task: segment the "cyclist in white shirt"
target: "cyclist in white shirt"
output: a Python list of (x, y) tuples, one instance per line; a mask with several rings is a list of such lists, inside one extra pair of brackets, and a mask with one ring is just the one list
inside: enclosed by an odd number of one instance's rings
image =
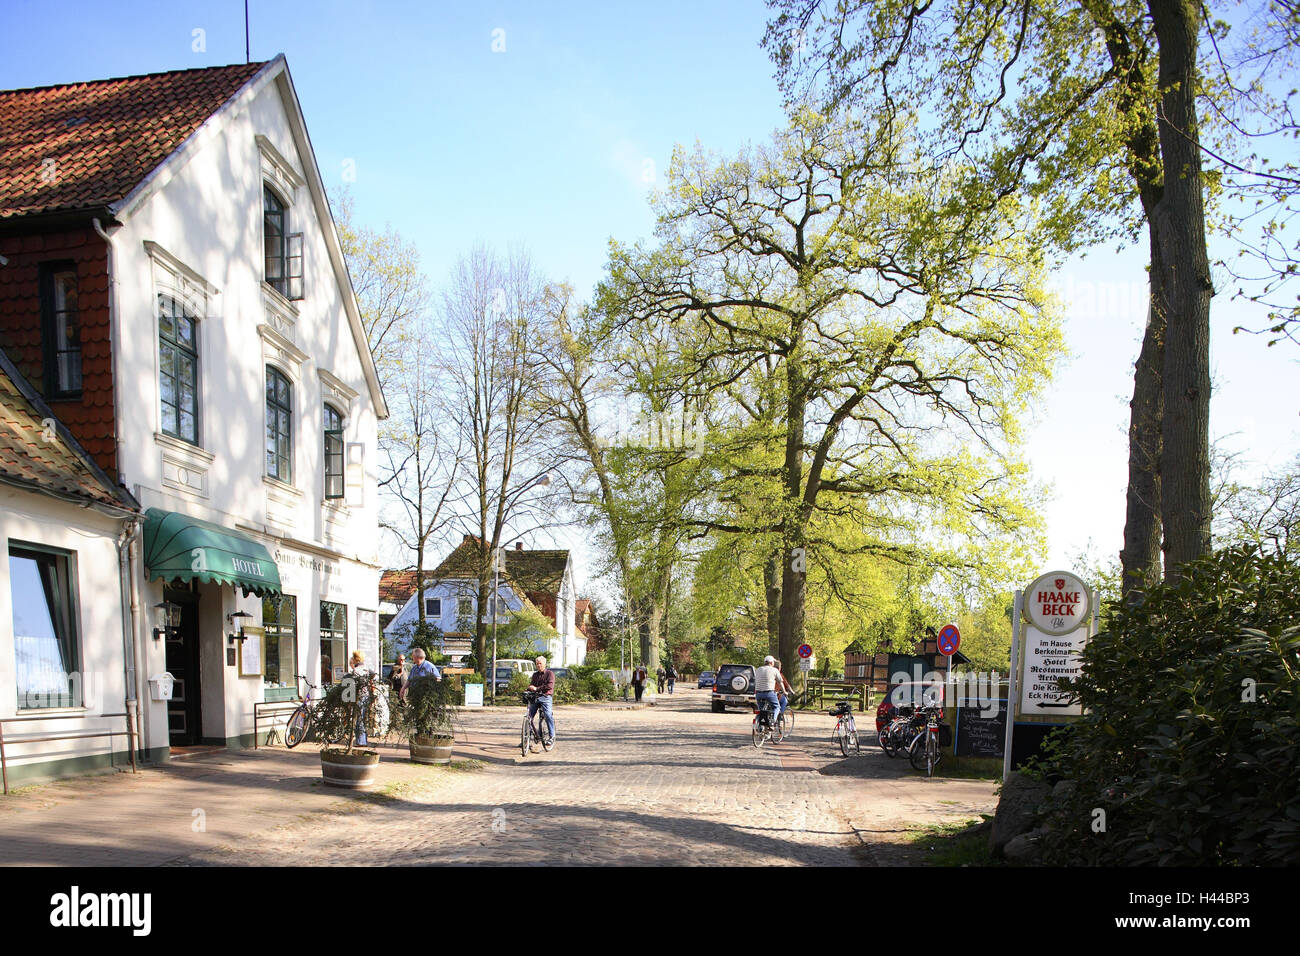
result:
[(764, 658), (763, 665), (755, 669), (754, 680), (756, 703), (761, 713), (763, 702), (770, 703), (771, 719), (774, 723), (779, 707), (779, 701), (776, 691), (781, 684), (782, 680), (779, 670), (774, 666), (775, 660), (774, 656), (769, 655)]

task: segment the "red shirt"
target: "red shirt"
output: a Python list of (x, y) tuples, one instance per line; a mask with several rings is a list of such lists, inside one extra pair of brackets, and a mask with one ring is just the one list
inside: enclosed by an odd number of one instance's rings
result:
[(549, 669), (545, 669), (541, 671), (535, 671), (530, 681), (530, 689), (534, 689), (543, 695), (553, 695), (555, 680), (554, 672)]

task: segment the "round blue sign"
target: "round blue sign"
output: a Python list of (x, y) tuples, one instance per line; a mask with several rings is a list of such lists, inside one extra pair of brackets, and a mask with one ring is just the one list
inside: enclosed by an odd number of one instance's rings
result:
[(805, 659), (810, 658), (813, 654), (813, 649), (807, 643), (800, 645), (797, 652), (800, 657)]
[(956, 625), (948, 624), (940, 631), (937, 640), (938, 651), (945, 656), (950, 656), (956, 652), (960, 644), (960, 633)]

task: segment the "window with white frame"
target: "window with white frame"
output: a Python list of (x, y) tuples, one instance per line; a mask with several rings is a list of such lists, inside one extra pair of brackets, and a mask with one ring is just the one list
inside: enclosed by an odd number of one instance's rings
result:
[(343, 427), (343, 416), (329, 404), (324, 404), (324, 453), (325, 475), (325, 499), (341, 499), (345, 497), (345, 477)]
[(193, 311), (174, 295), (165, 294), (158, 295), (159, 321), (159, 376), (161, 427), (163, 433), (193, 444), (199, 444), (198, 375), (197, 321)]
[(442, 602), (440, 598), (425, 598), (425, 609), (426, 617), (433, 618), (441, 618), (442, 612)]
[(267, 475), (286, 483), (292, 483), (292, 386), (285, 375), (268, 364), (266, 368), (266, 447)]
[(289, 207), (269, 186), (264, 186), (263, 230), (265, 271), (264, 276), (266, 283), (291, 300), (303, 299), (303, 233), (289, 233)]

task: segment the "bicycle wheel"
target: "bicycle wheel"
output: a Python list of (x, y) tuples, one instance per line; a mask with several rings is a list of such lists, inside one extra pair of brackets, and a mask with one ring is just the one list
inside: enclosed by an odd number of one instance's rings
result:
[(529, 718), (525, 715), (521, 731), (521, 739), (520, 743), (521, 755), (525, 757), (528, 755), (530, 747), (532, 733), (531, 722)]
[(771, 725), (772, 727), (772, 741), (779, 744), (784, 738), (787, 732), (783, 716), (778, 716), (775, 723)]
[(554, 741), (552, 737), (546, 735), (546, 731), (545, 726), (542, 721), (542, 716), (539, 711), (538, 720), (538, 729), (541, 740), (541, 746), (545, 752), (550, 752), (554, 745)]
[(850, 730), (842, 725), (837, 725), (836, 732), (840, 748), (845, 757), (849, 756), (850, 746)]
[(849, 745), (852, 749), (853, 753), (858, 754), (860, 753), (860, 741), (855, 725), (849, 729)]
[(752, 743), (755, 748), (761, 748), (764, 741), (764, 734), (759, 716), (757, 715), (753, 718), (752, 729)]
[(792, 735), (795, 724), (795, 715), (793, 706), (788, 706), (783, 716), (785, 725), (784, 730), (784, 735), (788, 737)]
[(938, 743), (937, 735), (930, 735), (929, 747), (931, 758), (928, 764), (928, 775), (933, 776), (934, 769), (937, 769), (942, 757), (942, 750)]
[(922, 771), (926, 770), (927, 744), (927, 733), (917, 734), (911, 743), (908, 750), (910, 763), (915, 770)]
[(291, 715), (286, 725), (285, 732), (285, 744), (287, 748), (293, 748), (306, 737), (310, 724), (310, 716), (305, 707), (299, 706)]

